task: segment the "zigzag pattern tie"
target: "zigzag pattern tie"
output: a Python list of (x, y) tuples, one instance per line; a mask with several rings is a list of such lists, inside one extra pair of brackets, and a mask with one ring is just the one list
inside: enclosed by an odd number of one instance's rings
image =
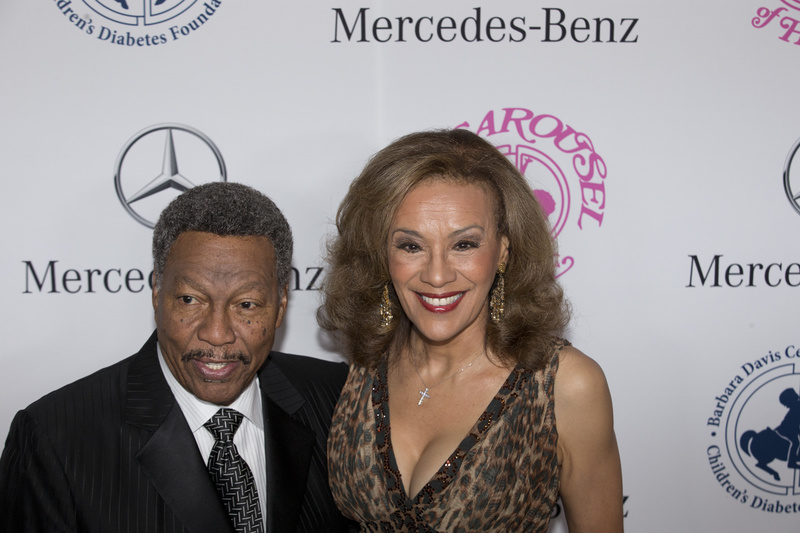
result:
[(239, 454), (233, 442), (233, 437), (243, 419), (243, 414), (229, 408), (222, 408), (203, 426), (211, 432), (216, 441), (211, 452), (208, 465), (210, 475), (234, 525), (235, 530), (239, 533), (259, 533), (263, 531), (263, 525), (260, 506), (252, 472), (247, 464)]

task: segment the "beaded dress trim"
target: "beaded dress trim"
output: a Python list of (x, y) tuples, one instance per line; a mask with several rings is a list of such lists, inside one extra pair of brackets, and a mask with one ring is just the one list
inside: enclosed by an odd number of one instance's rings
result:
[(376, 446), (383, 463), (387, 486), (400, 510), (411, 513), (415, 505), (429, 505), (434, 499), (436, 494), (440, 493), (448, 487), (457, 474), (467, 453), (480, 441), (482, 437), (502, 415), (518, 396), (516, 391), (530, 379), (531, 373), (518, 366), (509, 375), (486, 409), (478, 419), (463, 440), (430, 480), (413, 499), (409, 498), (404, 489), (391, 441), (390, 416), (388, 404), (387, 367), (385, 361), (379, 368), (372, 389), (372, 401), (376, 422)]

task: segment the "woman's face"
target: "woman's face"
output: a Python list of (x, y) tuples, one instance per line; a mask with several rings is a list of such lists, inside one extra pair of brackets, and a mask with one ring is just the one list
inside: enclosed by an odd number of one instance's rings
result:
[(390, 277), (403, 309), (419, 333), (428, 343), (441, 344), (462, 339), (483, 343), (488, 316), (488, 302), (489, 294), (499, 263), (507, 260), (508, 239), (498, 236), (492, 198), (479, 186), (448, 181), (434, 180), (421, 183), (410, 191), (400, 205), (390, 226), (388, 248), (388, 260)]

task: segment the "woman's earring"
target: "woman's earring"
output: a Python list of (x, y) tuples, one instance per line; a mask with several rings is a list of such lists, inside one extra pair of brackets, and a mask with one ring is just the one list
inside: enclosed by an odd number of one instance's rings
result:
[(393, 318), (392, 310), (392, 306), (391, 302), (389, 298), (389, 282), (387, 281), (384, 286), (381, 301), (380, 307), (381, 327), (387, 327), (391, 325)]
[(490, 298), (490, 315), (493, 323), (499, 323), (504, 314), (504, 275), (506, 268), (505, 262), (501, 262), (498, 267), (495, 285)]

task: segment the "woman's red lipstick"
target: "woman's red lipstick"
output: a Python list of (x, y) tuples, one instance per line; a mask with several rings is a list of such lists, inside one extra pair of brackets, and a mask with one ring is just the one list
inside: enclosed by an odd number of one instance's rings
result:
[(449, 292), (451, 293), (440, 294), (416, 293), (419, 300), (422, 305), (426, 310), (437, 313), (444, 313), (454, 310), (459, 304), (465, 292)]

